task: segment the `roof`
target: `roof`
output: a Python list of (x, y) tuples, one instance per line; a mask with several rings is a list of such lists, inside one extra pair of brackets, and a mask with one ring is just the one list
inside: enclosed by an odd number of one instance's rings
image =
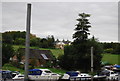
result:
[[(30, 53), (29, 58), (33, 59), (32, 58), (40, 59), (49, 60), (53, 60), (54, 58), (51, 51), (49, 50), (44, 50), (34, 49), (30, 49)], [(21, 48), (21, 51), (22, 49), (25, 54), (25, 48)]]

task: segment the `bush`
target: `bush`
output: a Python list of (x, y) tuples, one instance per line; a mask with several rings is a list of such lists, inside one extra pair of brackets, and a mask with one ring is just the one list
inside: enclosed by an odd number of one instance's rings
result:
[(113, 48), (108, 48), (110, 49), (106, 49), (105, 48), (104, 53), (113, 53), (114, 49), (113, 51)]

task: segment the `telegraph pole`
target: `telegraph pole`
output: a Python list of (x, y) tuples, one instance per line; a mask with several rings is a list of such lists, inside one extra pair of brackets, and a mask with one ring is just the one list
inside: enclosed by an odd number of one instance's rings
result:
[(24, 81), (28, 81), (28, 76), (29, 70), (28, 72), (29, 68), (29, 58), (30, 48), (29, 50), (30, 44), (30, 32), (31, 18), (31, 4), (27, 4), (27, 15), (26, 28), (26, 42), (25, 55), (25, 76)]
[(91, 70), (92, 76), (91, 77), (91, 81), (93, 81), (93, 47), (91, 47)]

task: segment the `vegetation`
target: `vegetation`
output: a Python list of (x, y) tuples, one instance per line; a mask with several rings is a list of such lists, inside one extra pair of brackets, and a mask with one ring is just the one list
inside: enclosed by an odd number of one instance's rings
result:
[(100, 67), (101, 61), (102, 55), (101, 57), (102, 49), (102, 48), (98, 42), (94, 37), (90, 39), (88, 39), (88, 35), (90, 35), (89, 30), (90, 26), (91, 28), (88, 18), (89, 17), (91, 16), (88, 14), (83, 13), (79, 14), (80, 19), (79, 17), (78, 20), (77, 18), (78, 24), (76, 24), (77, 27), (75, 29), (76, 32), (73, 35), (74, 42), (73, 40), (72, 45), (68, 46), (67, 45), (64, 49), (64, 55), (59, 58), (60, 60), (60, 64), (62, 68), (69, 70), (77, 70), (79, 69), (86, 72), (90, 71), (90, 63), (91, 65), (90, 60), (91, 56), (90, 54), (90, 50), (93, 45), (94, 49), (94, 69), (99, 69)]
[[(10, 32), (6, 32), (2, 33), (2, 35), (3, 43), (15, 45), (25, 45), (25, 39), (26, 33), (24, 30), (23, 32), (17, 31), (8, 31)], [(36, 35), (30, 34), (30, 45), (33, 46), (43, 48), (54, 48), (54, 44), (55, 40), (53, 35), (51, 36), (49, 36), (45, 38), (41, 38), (34, 36)]]
[(118, 54), (120, 54), (120, 43), (113, 42), (109, 43), (107, 43), (105, 42), (100, 44), (103, 46), (104, 52), (105, 53)]
[(17, 71), (18, 71), (23, 74), (24, 72), (24, 70), (22, 69), (20, 69), (16, 67), (9, 63), (10, 64), (6, 63), (2, 68), (4, 70)]
[[(48, 50), (50, 50), (55, 57), (57, 58), (65, 53), (64, 52), (62, 49), (53, 48), (55, 49), (51, 48), (41, 48), (35, 47), (31, 47), (29, 48), (35, 49)], [(25, 48), (25, 46), (21, 45), (13, 45), (14, 49), (14, 50), (18, 50), (20, 48)]]
[(112, 65), (116, 64), (119, 64), (120, 65), (119, 59), (120, 55), (116, 54), (112, 54), (104, 53), (105, 54), (101, 54), (103, 55), (102, 62), (108, 62), (110, 64), (114, 64)]
[[(118, 61), (118, 57), (120, 57), (120, 43), (112, 43), (114, 42), (109, 43), (103, 42), (105, 43), (100, 43), (93, 35), (93, 37), (89, 39), (88, 36), (89, 34), (90, 36), (89, 28), (91, 28), (91, 26), (88, 18), (90, 17), (90, 14), (81, 13), (80, 15), (79, 13), (79, 18), (77, 19), (78, 23), (75, 26), (77, 27), (73, 30), (75, 30), (75, 34), (74, 32), (73, 37), (74, 40), (71, 45), (67, 45), (64, 47), (64, 51), (60, 49), (56, 49), (54, 45), (55, 44), (55, 40), (53, 35), (45, 38), (39, 38), (32, 34), (30, 34), (30, 48), (37, 49), (46, 50), (50, 50), (55, 57), (59, 59), (55, 61), (60, 63), (58, 64), (63, 68), (61, 69), (72, 70), (76, 70), (89, 71), (90, 69), (90, 48), (93, 47), (94, 47), (94, 69), (96, 69), (96, 70), (100, 68), (101, 61), (106, 62), (106, 61), (110, 63), (111, 64), (120, 64)], [(26, 33), (24, 30), (23, 32), (19, 31), (8, 31), (10, 32), (6, 32), (2, 33), (2, 39), (3, 43), (2, 48), (2, 60), (3, 69), (8, 69), (12, 71), (19, 71), (23, 72), (24, 71), (18, 68), (23, 68), (25, 67), (23, 65), (19, 65), (19, 63), (11, 65), (9, 60), (14, 54), (16, 54), (18, 58), (18, 61), (20, 62), (22, 54), (19, 48), (25, 48), (25, 39)], [(59, 70), (61, 73), (65, 72), (65, 71), (53, 68), (48, 68), (54, 72), (59, 73)], [(16, 67), (12, 66), (15, 65), (20, 66), (17, 68)], [(101, 55), (102, 51), (105, 54)], [(59, 39), (56, 40), (59, 41)], [(34, 59), (33, 62), (34, 64)], [(50, 65), (49, 63), (48, 65)]]
[(9, 63), (10, 57), (12, 57), (14, 53), (13, 47), (9, 44), (7, 44), (3, 43), (2, 48), (2, 65), (6, 64), (4, 63)]
[[(1, 68), (4, 70), (17, 71), (18, 71), (23, 74), (24, 74), (24, 70), (19, 68), (17, 68), (11, 64), (6, 64)], [(41, 69), (48, 69), (55, 73), (62, 74), (63, 74), (67, 71), (65, 70), (54, 68), (44, 68), (36, 67), (34, 68)]]

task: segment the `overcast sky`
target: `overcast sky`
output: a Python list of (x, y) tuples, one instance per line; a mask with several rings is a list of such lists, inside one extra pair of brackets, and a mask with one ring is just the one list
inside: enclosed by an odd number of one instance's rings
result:
[[(31, 29), (31, 33), (36, 35), (36, 36), (41, 38), (46, 37), (49, 35), (54, 35), (54, 37), (59, 39), (72, 40), (72, 36), (74, 32), (75, 26), (78, 22), (75, 20), (78, 18), (78, 14), (83, 12), (86, 13), (91, 14), (90, 21), (92, 27), (90, 29), (91, 36), (90, 37), (94, 35), (99, 41), (104, 42), (112, 41), (113, 42), (118, 41), (118, 3), (116, 2), (33, 2), (32, 5), (32, 18)], [(26, 29), (26, 15), (27, 3), (23, 2), (3, 2), (2, 5), (2, 30), (3, 32), (8, 31), (25, 31)]]

